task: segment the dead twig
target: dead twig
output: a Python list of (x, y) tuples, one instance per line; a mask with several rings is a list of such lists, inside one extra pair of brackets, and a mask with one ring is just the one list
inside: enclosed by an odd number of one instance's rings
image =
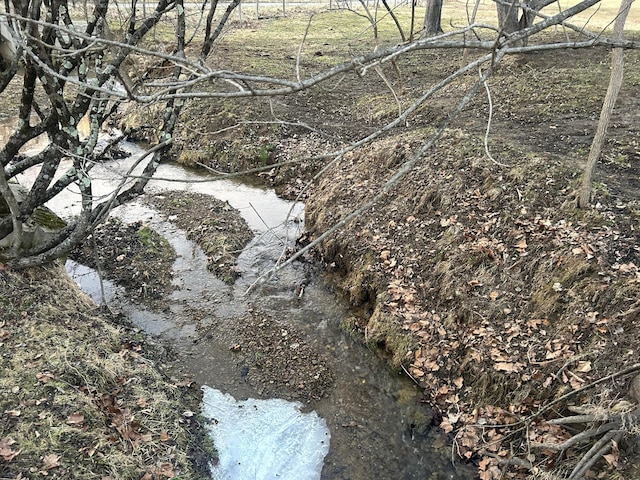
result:
[(640, 370), (640, 363), (637, 363), (624, 369), (609, 375), (600, 378), (566, 394), (556, 399), (542, 407), (535, 413), (531, 415), (522, 421), (530, 424), (533, 420), (549, 410), (556, 405), (579, 393), (580, 393), (608, 380), (627, 375), (636, 371)]
[(583, 478), (584, 474), (604, 455), (613, 447), (614, 442), (617, 444), (620, 440), (622, 438), (623, 432), (619, 430), (612, 430), (605, 435), (597, 442), (591, 448), (582, 458), (570, 475), (567, 480), (577, 480)]
[(613, 422), (599, 427), (586, 430), (572, 437), (564, 442), (559, 444), (547, 443), (530, 443), (533, 448), (547, 449), (559, 451), (564, 451), (581, 442), (601, 434), (606, 433), (621, 426), (620, 422)]
[(625, 317), (633, 315), (639, 312), (640, 312), (640, 300), (637, 300), (629, 309), (617, 315), (620, 317)]
[(482, 449), (479, 453), (483, 456), (485, 456), (496, 459), (500, 465), (509, 466), (516, 466), (524, 468), (528, 470), (532, 470), (534, 466), (530, 461), (516, 457), (506, 458), (501, 457), (491, 452)]

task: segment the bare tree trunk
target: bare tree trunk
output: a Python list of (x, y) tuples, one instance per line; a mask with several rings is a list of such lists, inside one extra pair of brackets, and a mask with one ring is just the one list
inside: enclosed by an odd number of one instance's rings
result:
[[(624, 59), (624, 50), (621, 48), (613, 48), (612, 53), (612, 66), (610, 80), (603, 104), (598, 124), (594, 138), (592, 142), (586, 166), (583, 175), (581, 188), (579, 193), (577, 208), (587, 208), (590, 203), (592, 179), (593, 172), (602, 150), (611, 116), (623, 81)], [(620, 41), (623, 37), (623, 32), (626, 19), (633, 0), (622, 0), (619, 12), (614, 25), (614, 38)]]
[(413, 42), (414, 36), (415, 18), (415, 14), (416, 4), (417, 0), (411, 0), (411, 19), (409, 35), (409, 42)]
[(436, 35), (443, 32), (441, 25), (441, 15), (443, 3), (443, 0), (426, 0), (423, 36), (429, 36)]
[(505, 0), (498, 0), (496, 4), (498, 19), (498, 23), (500, 30), (504, 33), (509, 34), (519, 30), (519, 25), (518, 12), (519, 8), (515, 0), (511, 1)]

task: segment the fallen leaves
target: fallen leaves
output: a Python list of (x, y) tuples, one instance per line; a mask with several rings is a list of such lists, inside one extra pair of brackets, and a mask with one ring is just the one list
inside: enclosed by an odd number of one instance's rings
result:
[(0, 457), (2, 457), (5, 462), (9, 462), (13, 459), (20, 454), (20, 450), (14, 450), (10, 447), (16, 443), (9, 436), (4, 438), (0, 439)]
[(43, 383), (47, 383), (51, 381), (51, 380), (55, 378), (55, 375), (50, 372), (40, 372), (36, 373), (36, 377), (39, 381)]
[[(103, 395), (97, 402), (100, 408), (110, 421), (110, 427), (114, 428), (122, 439), (129, 443), (134, 449), (138, 448), (141, 442), (149, 442), (153, 439), (151, 433), (141, 431), (141, 425), (136, 421), (131, 409), (127, 407), (121, 408), (117, 398), (113, 395)], [(111, 440), (116, 440), (113, 436)]]
[(166, 462), (159, 462), (159, 463), (149, 468), (149, 471), (142, 476), (140, 480), (156, 480), (160, 478), (172, 478), (176, 476), (173, 464)]
[(50, 470), (59, 466), (59, 461), (61, 457), (59, 455), (53, 454), (49, 454), (44, 456), (42, 460), (43, 466), (43, 467), (45, 471)]
[(525, 238), (521, 238), (515, 245), (516, 249), (521, 253), (522, 253), (526, 250), (528, 246), (527, 242)]
[(84, 422), (84, 415), (81, 413), (75, 412), (77, 413), (72, 413), (67, 419), (66, 423), (73, 426), (79, 426), (83, 424)]
[(590, 372), (592, 370), (592, 366), (590, 361), (578, 361), (575, 369), (577, 372), (586, 373)]
[[(593, 311), (576, 312), (577, 320), (559, 323), (536, 311), (523, 311), (523, 284), (496, 283), (496, 277), (486, 276), (487, 268), (519, 268), (522, 257), (539, 253), (542, 247), (550, 249), (540, 257), (548, 266), (548, 276), (537, 286), (554, 302), (566, 302), (574, 296), (574, 277), (557, 273), (563, 269), (580, 271), (604, 249), (601, 242), (586, 239), (587, 235), (569, 222), (555, 222), (540, 217), (519, 220), (519, 229), (513, 229), (510, 240), (488, 236), (498, 224), (493, 217), (482, 225), (481, 233), (466, 229), (454, 251), (469, 255), (485, 269), (458, 269), (454, 262), (448, 266), (463, 273), (448, 280), (456, 283), (446, 300), (456, 302), (456, 294), (466, 306), (475, 304), (479, 306), (463, 314), (446, 310), (438, 300), (438, 286), (421, 284), (391, 242), (383, 237), (378, 245), (380, 271), (391, 273), (387, 288), (384, 306), (394, 318), (398, 318), (403, 329), (417, 339), (419, 347), (415, 349), (407, 370), (417, 383), (423, 387), (442, 414), (439, 426), (446, 433), (455, 434), (456, 449), (462, 458), (469, 459), (483, 449), (496, 457), (483, 457), (479, 472), (480, 478), (490, 480), (502, 478), (504, 468), (498, 459), (507, 461), (512, 453), (502, 446), (507, 428), (539, 407), (539, 390), (556, 388), (578, 390), (590, 381), (594, 367), (581, 348), (585, 339), (595, 332), (610, 333), (611, 319), (602, 319)], [(475, 388), (476, 377), (490, 371), (488, 382), (502, 382), (500, 388), (513, 392), (524, 392), (517, 403), (500, 408), (490, 405), (475, 409), (466, 395)], [(564, 428), (536, 425), (531, 427), (547, 440), (561, 442), (566, 433)], [(438, 226), (464, 230), (464, 219), (441, 216)], [(635, 274), (634, 265), (620, 264), (614, 270), (621, 274)], [(433, 292), (429, 308), (424, 303), (424, 291)], [(592, 354), (597, 353), (602, 344), (594, 344)], [(391, 267), (391, 259), (399, 262)], [(571, 261), (572, 255), (580, 258)]]
[(509, 362), (498, 362), (493, 365), (493, 368), (497, 371), (502, 371), (508, 373), (517, 373), (523, 370), (525, 364), (516, 362), (515, 363)]

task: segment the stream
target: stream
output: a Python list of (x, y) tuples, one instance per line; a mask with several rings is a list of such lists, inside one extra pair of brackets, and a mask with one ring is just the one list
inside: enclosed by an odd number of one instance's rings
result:
[[(469, 470), (451, 464), (452, 450), (437, 430), (421, 424), (430, 417), (421, 392), (407, 376), (391, 369), (380, 357), (340, 328), (341, 322), (350, 316), (348, 305), (335, 294), (317, 267), (297, 261), (266, 280), (259, 277), (274, 265), (282, 253), (284, 240), (292, 242), (304, 231), (304, 204), (282, 200), (271, 190), (238, 181), (208, 181), (208, 174), (172, 164), (163, 164), (155, 177), (185, 181), (152, 180), (147, 189), (147, 194), (162, 195), (163, 191), (178, 189), (212, 195), (238, 209), (256, 235), (238, 258), (241, 277), (231, 287), (216, 278), (206, 269), (206, 258), (200, 248), (186, 238), (184, 233), (161, 215), (138, 201), (115, 208), (112, 214), (126, 222), (143, 221), (163, 235), (175, 249), (177, 258), (173, 266), (175, 289), (171, 295), (169, 308), (162, 312), (150, 311), (129, 301), (121, 288), (104, 280), (104, 297), (110, 306), (128, 316), (137, 327), (171, 345), (179, 354), (180, 369), (201, 385), (207, 385), (239, 399), (268, 398), (264, 391), (246, 381), (246, 365), (229, 352), (237, 324), (252, 308), (264, 311), (282, 326), (300, 332), (306, 342), (324, 358), (333, 376), (333, 383), (324, 396), (304, 407), (303, 411), (314, 411), (325, 420), (330, 432), (330, 448), (324, 460), (321, 478), (326, 480), (405, 479), (441, 479), (474, 478)], [(138, 146), (127, 144), (131, 157), (96, 166), (92, 172), (94, 193), (109, 193), (140, 151)], [(69, 260), (66, 267), (70, 275), (97, 303), (103, 298), (97, 272)], [(78, 196), (72, 188), (47, 205), (64, 218), (77, 211)], [(303, 296), (295, 287), (305, 285)], [(20, 178), (26, 186), (29, 178)]]

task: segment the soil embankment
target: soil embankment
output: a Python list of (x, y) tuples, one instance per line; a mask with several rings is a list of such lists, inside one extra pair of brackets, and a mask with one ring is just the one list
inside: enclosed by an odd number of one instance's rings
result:
[[(487, 475), (518, 450), (518, 445), (560, 443), (572, 434), (544, 421), (567, 413), (570, 406), (587, 411), (615, 407), (621, 400), (633, 402), (627, 393), (630, 375), (608, 383), (609, 393), (594, 399), (592, 389), (579, 390), (597, 379), (611, 375), (637, 363), (639, 278), (637, 240), (634, 217), (637, 199), (611, 196), (600, 200), (598, 211), (576, 212), (571, 198), (577, 171), (545, 156), (528, 155), (527, 166), (496, 168), (485, 156), (480, 146), (473, 150), (474, 138), (462, 131), (449, 131), (443, 141), (463, 146), (465, 155), (458, 149), (435, 148), (406, 181), (400, 183), (381, 202), (320, 245), (319, 250), (335, 280), (361, 314), (355, 324), (367, 343), (381, 348), (395, 366), (403, 365), (441, 416), (439, 427), (454, 434), (459, 454), (467, 459), (483, 451), (489, 460), (480, 464)], [(357, 203), (363, 203), (382, 188), (386, 171), (406, 160), (406, 148), (416, 137), (399, 136), (376, 143), (334, 165), (317, 185), (308, 202), (307, 224), (313, 236), (328, 230)], [(544, 405), (567, 394), (550, 415), (531, 418)], [(534, 449), (529, 458), (532, 464), (546, 458), (548, 452)], [(520, 158), (516, 152), (504, 148), (502, 158)], [(517, 432), (528, 421), (528, 438)], [(503, 425), (489, 430), (484, 425)]]
[(4, 478), (73, 478), (80, 479), (171, 478), (177, 476), (188, 478), (206, 478), (207, 463), (215, 452), (205, 438), (197, 412), (199, 399), (189, 381), (170, 377), (165, 367), (170, 357), (167, 351), (130, 327), (127, 320), (96, 307), (69, 278), (61, 266), (16, 272), (0, 269), (0, 343), (2, 350), (0, 385), (0, 408), (3, 413), (0, 423), (0, 475)]

